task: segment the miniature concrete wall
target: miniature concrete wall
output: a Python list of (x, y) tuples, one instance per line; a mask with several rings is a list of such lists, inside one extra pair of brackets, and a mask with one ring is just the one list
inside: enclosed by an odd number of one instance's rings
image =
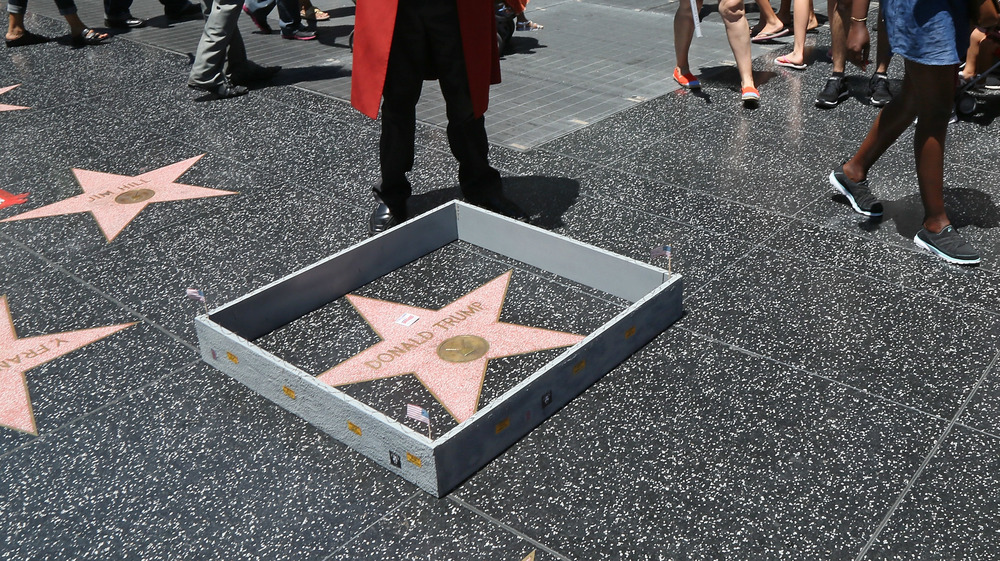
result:
[[(445, 495), (677, 320), (682, 315), (682, 283), (680, 275), (668, 275), (666, 271), (458, 202), (451, 202), (245, 296), (195, 320), (203, 360), (436, 497)], [(632, 302), (627, 309), (453, 429), (433, 441), (253, 344), (252, 340), (270, 332), (357, 289), (391, 271), (459, 239)]]

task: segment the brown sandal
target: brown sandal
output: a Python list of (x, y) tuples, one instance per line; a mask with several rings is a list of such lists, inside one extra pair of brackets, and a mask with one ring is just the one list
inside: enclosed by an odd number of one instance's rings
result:
[(111, 37), (110, 34), (98, 32), (90, 28), (84, 28), (80, 35), (73, 36), (71, 40), (73, 46), (80, 47), (91, 45), (96, 45), (100, 44)]
[(314, 7), (304, 8), (300, 11), (300, 17), (310, 21), (326, 21), (330, 19), (329, 13), (322, 11), (313, 6)]

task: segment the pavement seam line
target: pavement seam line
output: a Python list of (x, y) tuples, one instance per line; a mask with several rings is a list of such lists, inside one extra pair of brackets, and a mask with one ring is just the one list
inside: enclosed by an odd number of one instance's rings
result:
[(789, 368), (802, 374), (823, 380), (844, 388), (869, 396), (886, 403), (897, 406), (939, 421), (946, 421), (946, 418), (933, 414), (910, 405), (905, 404), (861, 388), (848, 384), (836, 379), (813, 371), (804, 367), (766, 356), (740, 346), (717, 339), (708, 335), (703, 334), (686, 327), (677, 327), (677, 329), (689, 332), (711, 343), (726, 347), (738, 352), (754, 358)]
[(899, 508), (916, 482), (921, 476), (931, 461), (938, 453), (945, 440), (951, 433), (954, 426), (958, 424), (958, 420), (965, 412), (968, 406), (986, 379), (995, 369), (1000, 358), (1000, 353), (997, 353), (989, 365), (982, 374), (953, 417), (932, 447), (915, 473), (891, 506), (889, 510), (872, 533), (867, 542), (854, 561), (862, 561), (866, 556), (875, 542), (887, 526), (893, 515)]
[(393, 514), (403, 506), (410, 502), (420, 495), (421, 491), (418, 490), (379, 517), (357, 532), (350, 538), (335, 549), (321, 561), (330, 561), (336, 553), (342, 550), (370, 529)]
[(140, 386), (122, 394), (110, 401), (104, 403), (92, 410), (79, 415), (63, 423), (52, 430), (31, 439), (21, 445), (0, 454), (0, 459), (6, 458), (14, 453), (40, 442), (55, 434), (65, 431), (72, 425), (93, 415), (118, 404), (136, 394), (144, 392), (148, 388), (165, 380), (199, 363), (201, 359), (199, 358), (184, 364), (171, 371)]
[(537, 548), (542, 550), (554, 556), (558, 559), (566, 561), (572, 561), (572, 559), (556, 551), (541, 543), (520, 531), (497, 519), (458, 497), (449, 495), (448, 499), (463, 508), (472, 512), (493, 524), (526, 541)]
[(131, 307), (66, 269), (61, 265), (51, 260), (16, 240), (10, 239), (13, 243), (42, 261), (50, 268), (68, 277), (79, 284), (103, 297), (135, 317), (166, 335), (170, 338), (196, 352), (200, 353), (200, 348), (194, 345), (160, 325)]

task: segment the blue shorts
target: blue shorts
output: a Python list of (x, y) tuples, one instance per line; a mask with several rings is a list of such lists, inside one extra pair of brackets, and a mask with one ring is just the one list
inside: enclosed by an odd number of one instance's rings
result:
[(965, 0), (883, 0), (881, 3), (888, 33), (889, 43), (893, 52), (908, 60), (926, 65), (935, 66), (956, 65), (965, 59), (969, 39), (968, 18)]

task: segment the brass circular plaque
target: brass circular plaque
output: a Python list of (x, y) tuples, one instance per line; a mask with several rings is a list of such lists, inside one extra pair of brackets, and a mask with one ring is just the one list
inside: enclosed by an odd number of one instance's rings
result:
[(456, 363), (470, 362), (479, 358), (486, 354), (489, 349), (489, 343), (484, 339), (480, 337), (472, 335), (462, 335), (447, 339), (440, 344), (437, 349), (437, 353), (440, 358), (446, 361)]
[(124, 192), (115, 197), (115, 201), (120, 204), (133, 204), (143, 202), (151, 198), (155, 195), (155, 191), (148, 189), (136, 189)]

